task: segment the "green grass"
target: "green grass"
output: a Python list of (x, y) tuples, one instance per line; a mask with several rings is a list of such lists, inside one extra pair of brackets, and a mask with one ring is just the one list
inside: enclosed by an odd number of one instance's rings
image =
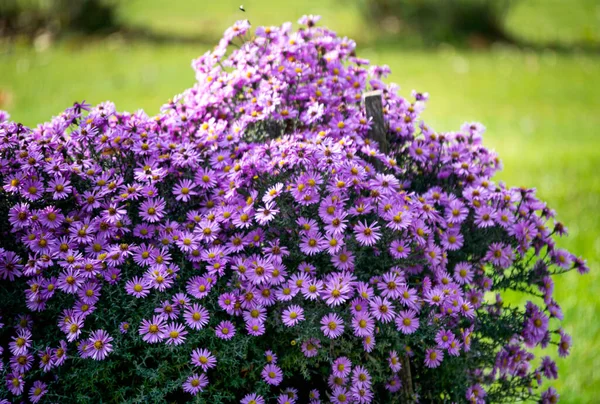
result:
[[(600, 355), (600, 323), (595, 320), (600, 311), (600, 177), (595, 171), (600, 164), (600, 56), (580, 54), (530, 53), (497, 47), (486, 52), (460, 51), (445, 47), (435, 50), (408, 50), (391, 47), (377, 49), (363, 46), (359, 39), (359, 55), (391, 66), (393, 74), (390, 80), (400, 83), (404, 96), (413, 88), (431, 93), (431, 100), (424, 116), (439, 131), (457, 130), (464, 121), (479, 120), (488, 127), (484, 143), (499, 152), (505, 167), (497, 178), (512, 186), (536, 187), (540, 197), (558, 212), (558, 216), (570, 229), (570, 235), (558, 244), (588, 259), (593, 272), (583, 277), (571, 273), (557, 280), (556, 297), (563, 307), (565, 316), (564, 326), (574, 337), (574, 348), (570, 357), (558, 360), (560, 379), (554, 383), (566, 403), (594, 402), (600, 387)], [(8, 108), (14, 119), (32, 125), (45, 121), (75, 101), (85, 99), (93, 104), (112, 99), (120, 110), (144, 109), (150, 114), (157, 113), (161, 104), (195, 82), (189, 61), (209, 49), (210, 45), (154, 45), (146, 43), (128, 44), (114, 38), (106, 41), (87, 42), (76, 40), (64, 41), (41, 53), (23, 46), (0, 47), (0, 92), (13, 96)], [(160, 0), (130, 0), (121, 9), (121, 17), (140, 25), (149, 25), (158, 30), (187, 34), (202, 33), (217, 37), (233, 20), (244, 17), (237, 9), (239, 1), (214, 2), (211, 6), (203, 2), (173, 1), (166, 10)], [(565, 43), (578, 42), (589, 32), (598, 40), (597, 9), (593, 1), (569, 2), (573, 10), (568, 14), (559, 12), (568, 3), (551, 0), (541, 9), (539, 0), (526, 0), (509, 17), (509, 25), (526, 37), (541, 41), (561, 40)], [(288, 20), (294, 21), (303, 13), (324, 14), (323, 23), (351, 37), (368, 38), (355, 8), (333, 0), (282, 3), (272, 0), (256, 1), (244, 3), (252, 23), (273, 25)], [(545, 29), (535, 27), (554, 27), (552, 21), (564, 21), (560, 29)]]

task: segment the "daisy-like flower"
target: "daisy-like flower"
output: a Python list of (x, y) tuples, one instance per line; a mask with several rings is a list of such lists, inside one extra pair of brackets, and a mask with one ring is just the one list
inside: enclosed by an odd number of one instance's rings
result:
[(47, 384), (41, 381), (37, 380), (33, 384), (29, 391), (29, 398), (32, 403), (37, 403), (47, 392)]
[(166, 339), (165, 343), (167, 344), (180, 345), (184, 343), (186, 338), (184, 337), (189, 333), (185, 329), (183, 325), (179, 323), (171, 323), (166, 327), (165, 332)]
[(395, 320), (396, 325), (398, 330), (405, 334), (412, 334), (418, 329), (419, 325), (419, 319), (415, 311), (411, 310), (406, 310), (404, 311), (400, 311), (397, 316)]
[(355, 366), (352, 372), (352, 384), (355, 385), (363, 386), (367, 387), (371, 385), (371, 377), (369, 373), (365, 367), (359, 365)]
[(6, 374), (6, 385), (8, 389), (12, 394), (16, 396), (20, 395), (24, 391), (25, 383), (23, 379), (23, 374), (17, 371), (13, 371), (13, 372)]
[(173, 193), (175, 196), (177, 201), (188, 202), (191, 198), (193, 196), (197, 195), (197, 193), (194, 189), (195, 185), (192, 180), (186, 179), (182, 179), (173, 189)]
[(381, 233), (379, 231), (380, 227), (374, 223), (369, 225), (366, 221), (364, 223), (360, 222), (354, 227), (354, 231), (357, 241), (362, 245), (371, 246), (375, 244), (379, 239), (381, 237)]
[(313, 357), (317, 355), (318, 354), (318, 350), (321, 346), (321, 344), (319, 340), (315, 338), (309, 338), (301, 345), (301, 349), (303, 353), (306, 357)]
[(191, 354), (191, 363), (192, 365), (201, 367), (205, 372), (209, 369), (214, 368), (216, 365), (217, 361), (210, 351), (206, 349), (194, 349)]
[(221, 321), (215, 330), (216, 336), (221, 339), (228, 340), (234, 337), (236, 333), (236, 330), (234, 324), (229, 321)]
[(455, 340), (455, 337), (453, 333), (449, 330), (440, 329), (436, 335), (435, 340), (435, 341), (440, 349), (448, 349), (453, 341)]
[(396, 315), (393, 304), (386, 298), (382, 298), (376, 295), (369, 303), (370, 309), (371, 314), (379, 321), (383, 323), (387, 323), (393, 321)]
[(300, 306), (296, 305), (291, 305), (283, 312), (282, 317), (283, 322), (287, 327), (291, 327), (295, 325), (299, 322), (305, 319), (304, 314), (304, 310)]
[(138, 277), (134, 277), (126, 283), (125, 287), (126, 293), (133, 296), (137, 298), (144, 298), (149, 294), (150, 290), (150, 286), (148, 281), (144, 278)]
[(202, 391), (209, 383), (208, 377), (204, 374), (197, 375), (199, 374), (194, 373), (190, 376), (187, 379), (183, 384), (183, 391), (187, 392), (193, 395), (195, 395)]
[(272, 201), (280, 195), (281, 195), (283, 188), (284, 184), (280, 183), (278, 183), (273, 186), (269, 188), (265, 194), (262, 199), (265, 203)]
[(105, 330), (100, 329), (95, 331), (91, 334), (89, 339), (89, 343), (91, 351), (90, 356), (95, 360), (103, 360), (113, 350), (111, 342), (114, 340)]
[(390, 351), (389, 354), (388, 358), (388, 362), (389, 366), (392, 371), (392, 372), (396, 373), (401, 370), (402, 366), (397, 353), (396, 351)]
[(147, 342), (153, 344), (161, 341), (165, 338), (166, 324), (166, 319), (163, 317), (158, 315), (154, 315), (151, 321), (143, 319), (139, 328), (139, 334), (142, 335), (142, 339)]
[(31, 346), (31, 339), (32, 335), (30, 330), (26, 329), (18, 331), (16, 336), (13, 336), (13, 341), (9, 343), (9, 349), (13, 355), (20, 355), (26, 353)]
[(129, 331), (130, 327), (130, 323), (128, 322), (121, 322), (119, 326), (119, 332), (120, 330), (121, 334), (125, 334)]
[(339, 377), (345, 378), (349, 375), (351, 371), (352, 365), (351, 361), (346, 357), (339, 357), (333, 362), (332, 367), (332, 372), (334, 376)]
[(430, 368), (434, 368), (438, 367), (441, 363), (443, 359), (444, 356), (442, 351), (438, 349), (432, 348), (428, 348), (425, 354), (425, 358), (424, 362), (426, 367)]
[(456, 264), (454, 270), (454, 274), (453, 278), (459, 285), (470, 284), (473, 280), (473, 272), (472, 267), (469, 263), (465, 262), (460, 262)]
[(240, 402), (240, 404), (265, 404), (265, 401), (263, 397), (255, 393), (250, 393), (252, 394), (247, 394)]
[(265, 350), (265, 359), (267, 363), (272, 364), (276, 364), (278, 359), (276, 354), (272, 351), (271, 350), (267, 350), (266, 352)]
[(283, 378), (283, 373), (281, 369), (277, 365), (271, 364), (267, 364), (261, 373), (263, 380), (267, 383), (271, 385), (277, 386), (282, 382)]
[(201, 329), (207, 325), (209, 321), (210, 316), (208, 311), (202, 306), (198, 304), (194, 303), (193, 304), (185, 308), (184, 315), (184, 319), (187, 325), (193, 329), (197, 330)]
[(365, 337), (369, 335), (373, 335), (375, 324), (374, 320), (368, 313), (360, 312), (354, 315), (352, 320), (352, 324), (354, 335), (361, 337)]
[(140, 215), (143, 220), (152, 223), (156, 223), (161, 221), (165, 213), (165, 209), (166, 205), (165, 201), (161, 197), (157, 198), (151, 198), (146, 200), (141, 204), (140, 209)]
[(271, 201), (265, 203), (264, 207), (258, 208), (255, 214), (255, 218), (260, 225), (264, 225), (270, 222), (279, 213), (279, 209), (277, 209), (275, 203)]
[(344, 330), (344, 325), (343, 321), (339, 315), (335, 313), (331, 313), (324, 316), (321, 320), (321, 329), (325, 336), (331, 339), (337, 338), (343, 334)]

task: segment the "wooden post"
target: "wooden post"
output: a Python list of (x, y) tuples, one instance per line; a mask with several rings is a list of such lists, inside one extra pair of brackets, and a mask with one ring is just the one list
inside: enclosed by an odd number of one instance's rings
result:
[[(380, 151), (387, 154), (389, 150), (389, 143), (387, 137), (387, 131), (385, 125), (383, 111), (382, 90), (368, 92), (363, 95), (365, 103), (365, 107), (367, 118), (373, 120), (368, 133), (368, 137), (378, 142)], [(403, 402), (414, 402), (414, 395), (412, 378), (410, 364), (409, 356), (405, 353), (401, 357), (402, 367), (400, 371), (400, 375), (402, 383), (403, 395)], [(375, 165), (379, 169), (383, 168), (378, 160)]]
[(386, 131), (383, 113), (382, 98), (382, 93), (380, 89), (375, 91), (368, 92), (363, 95), (367, 118), (372, 120), (371, 126), (368, 133), (368, 137), (378, 142), (381, 152), (386, 153), (389, 151), (389, 146), (386, 134)]

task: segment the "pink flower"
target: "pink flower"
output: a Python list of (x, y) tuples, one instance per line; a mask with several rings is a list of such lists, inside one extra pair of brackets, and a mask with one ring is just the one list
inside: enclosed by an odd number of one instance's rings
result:
[(191, 355), (191, 361), (192, 365), (201, 367), (205, 371), (212, 368), (216, 366), (217, 361), (210, 351), (206, 349), (195, 349)]
[(322, 324), (321, 329), (326, 336), (331, 339), (334, 339), (342, 335), (344, 331), (344, 326), (343, 321), (338, 315), (334, 313), (330, 313), (322, 318), (320, 323)]
[(282, 317), (283, 322), (286, 326), (291, 327), (295, 325), (299, 322), (305, 319), (304, 314), (304, 310), (300, 306), (296, 305), (291, 305), (283, 312)]

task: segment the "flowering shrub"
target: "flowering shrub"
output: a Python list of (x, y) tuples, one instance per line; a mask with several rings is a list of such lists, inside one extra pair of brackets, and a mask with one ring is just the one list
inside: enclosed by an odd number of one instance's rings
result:
[[(553, 299), (553, 274), (588, 270), (583, 260), (555, 247), (554, 238), (567, 230), (531, 189), (509, 188), (490, 179), (501, 166), (496, 154), (481, 146), (482, 125), (466, 124), (457, 132), (437, 132), (418, 119), (429, 95), (413, 92), (411, 101), (397, 95), (398, 87), (381, 81), (390, 70), (355, 56), (355, 42), (314, 25), (318, 17), (300, 18), (301, 27), (258, 27), (250, 39), (248, 21), (230, 27), (217, 47), (193, 62), (197, 83), (165, 105), (157, 116), (117, 111), (110, 101), (93, 107), (81, 102), (32, 130), (0, 116), (1, 247), (0, 252), (0, 308), (4, 325), (0, 330), (3, 382), (0, 396), (52, 401), (205, 402), (278, 403), (311, 402), (356, 403), (412, 401), (511, 401), (531, 398), (553, 403), (559, 396), (552, 387), (541, 395), (536, 388), (544, 378), (557, 378), (556, 366), (548, 356), (536, 365), (531, 348), (553, 346), (567, 356), (572, 342), (560, 327), (561, 309)], [(370, 124), (360, 98), (367, 89), (381, 89), (390, 148), (385, 155), (367, 135)], [(533, 296), (525, 307), (503, 305), (500, 291), (515, 290)]]

